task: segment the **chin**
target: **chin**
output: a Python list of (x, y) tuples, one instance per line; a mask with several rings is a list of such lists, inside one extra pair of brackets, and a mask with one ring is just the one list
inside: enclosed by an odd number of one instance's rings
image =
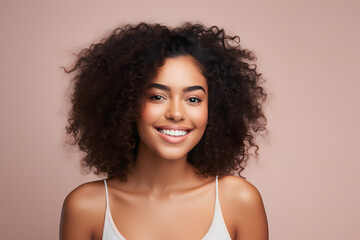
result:
[(187, 153), (181, 152), (176, 152), (176, 150), (172, 150), (174, 151), (164, 151), (166, 152), (162, 151), (157, 153), (161, 158), (169, 160), (177, 160), (185, 158), (186, 160), (187, 156)]

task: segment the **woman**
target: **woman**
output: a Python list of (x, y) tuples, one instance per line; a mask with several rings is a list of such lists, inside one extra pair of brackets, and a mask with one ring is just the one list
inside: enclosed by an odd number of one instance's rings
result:
[(99, 174), (105, 174), (108, 179), (84, 184), (69, 193), (64, 203), (61, 224), (60, 238), (65, 240), (114, 239), (157, 239), (198, 239), (211, 240), (216, 239), (259, 240), (268, 238), (267, 220), (261, 197), (257, 189), (241, 177), (231, 176), (235, 171), (242, 172), (251, 148), (258, 148), (253, 139), (256, 133), (265, 130), (266, 120), (261, 107), (266, 95), (261, 86), (261, 78), (254, 65), (249, 64), (254, 58), (253, 54), (239, 46), (239, 38), (226, 35), (224, 31), (216, 27), (207, 28), (201, 25), (188, 23), (176, 28), (169, 28), (163, 25), (142, 23), (138, 25), (128, 25), (117, 29), (107, 38), (85, 50), (80, 54), (76, 64), (69, 72), (75, 72), (72, 104), (67, 131), (85, 154), (83, 163)]

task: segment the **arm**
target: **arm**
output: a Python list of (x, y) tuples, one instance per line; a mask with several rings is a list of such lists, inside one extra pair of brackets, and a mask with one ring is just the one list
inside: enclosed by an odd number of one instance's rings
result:
[(239, 213), (235, 216), (236, 220), (236, 234), (235, 240), (268, 240), (268, 226), (267, 219), (262, 199), (260, 194), (256, 188), (248, 182), (244, 180), (242, 184), (241, 189), (235, 194), (236, 208), (236, 213)]
[(63, 205), (61, 217), (60, 230), (60, 240), (91, 240), (92, 238), (93, 227), (95, 221), (93, 220), (99, 218), (96, 213), (96, 206), (94, 206), (93, 194), (89, 191), (89, 187), (85, 185), (79, 187), (70, 193), (66, 198)]

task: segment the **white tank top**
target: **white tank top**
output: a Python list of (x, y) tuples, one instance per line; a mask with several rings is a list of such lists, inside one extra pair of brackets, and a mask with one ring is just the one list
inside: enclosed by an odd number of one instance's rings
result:
[[(208, 231), (202, 240), (231, 240), (231, 238), (224, 221), (221, 210), (220, 205), (218, 194), (218, 176), (216, 176), (216, 195), (215, 208), (212, 223)], [(107, 184), (105, 178), (104, 180), (105, 189), (106, 195), (106, 210), (104, 223), (102, 240), (126, 240), (121, 234), (116, 227), (113, 220), (111, 215), (109, 202)]]

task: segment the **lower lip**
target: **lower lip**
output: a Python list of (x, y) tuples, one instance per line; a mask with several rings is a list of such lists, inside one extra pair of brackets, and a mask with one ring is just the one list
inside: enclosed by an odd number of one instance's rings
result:
[(181, 136), (173, 136), (167, 135), (162, 133), (157, 130), (156, 130), (161, 137), (166, 141), (170, 143), (177, 144), (175, 143), (180, 143), (185, 140), (185, 139), (191, 132), (191, 131), (186, 134), (187, 135)]

